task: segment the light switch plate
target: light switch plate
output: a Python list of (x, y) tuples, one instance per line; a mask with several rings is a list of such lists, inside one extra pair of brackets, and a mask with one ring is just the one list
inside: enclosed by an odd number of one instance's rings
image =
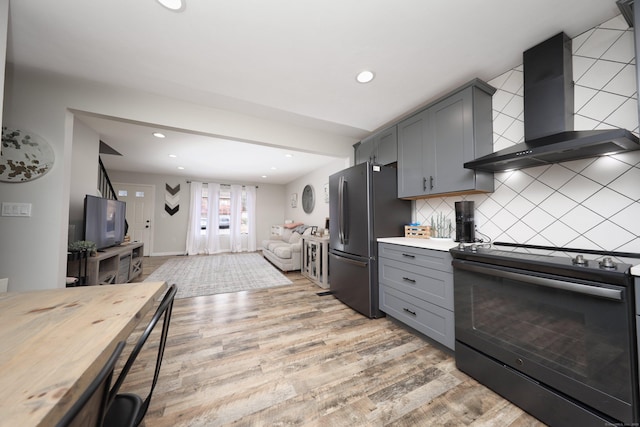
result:
[(22, 203), (6, 202), (2, 202), (2, 206), (1, 215), (5, 217), (30, 217), (32, 204), (30, 203)]

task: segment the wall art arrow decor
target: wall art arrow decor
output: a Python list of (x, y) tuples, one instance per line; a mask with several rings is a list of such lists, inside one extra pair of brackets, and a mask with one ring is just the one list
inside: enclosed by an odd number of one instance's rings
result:
[(172, 216), (179, 211), (179, 198), (180, 184), (178, 184), (174, 187), (171, 187), (167, 182), (165, 185), (165, 210), (168, 214)]

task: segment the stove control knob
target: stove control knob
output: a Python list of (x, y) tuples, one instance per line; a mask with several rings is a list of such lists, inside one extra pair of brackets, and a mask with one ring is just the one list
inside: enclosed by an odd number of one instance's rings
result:
[(463, 251), (465, 250), (465, 246), (464, 243), (460, 242), (458, 246), (458, 250), (462, 250)]
[(470, 247), (471, 252), (477, 252), (477, 248), (478, 249), (476, 244), (472, 244)]
[(617, 267), (610, 257), (606, 257), (600, 262), (600, 266), (603, 268), (609, 269), (613, 269)]
[(577, 265), (584, 265), (587, 263), (583, 255), (577, 255), (574, 260), (574, 263)]

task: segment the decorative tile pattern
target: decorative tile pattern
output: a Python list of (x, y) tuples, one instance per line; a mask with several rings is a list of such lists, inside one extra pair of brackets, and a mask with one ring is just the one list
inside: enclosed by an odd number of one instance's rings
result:
[[(460, 200), (474, 200), (476, 210), (475, 220), (479, 238), (511, 242), (640, 253), (640, 151), (586, 159), (495, 174), (495, 189), (494, 193), (416, 200), (415, 205), (415, 220), (427, 225), (434, 214), (443, 213), (455, 223), (454, 203)], [(616, 128), (626, 128), (638, 136), (638, 108), (633, 31), (620, 15), (572, 39), (575, 89), (575, 129), (582, 130)], [(494, 151), (516, 144), (524, 140), (523, 103), (523, 67), (518, 66), (488, 82), (497, 89), (493, 97)]]

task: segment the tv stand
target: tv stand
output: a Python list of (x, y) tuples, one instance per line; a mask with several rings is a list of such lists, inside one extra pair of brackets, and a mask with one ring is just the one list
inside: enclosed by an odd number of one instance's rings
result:
[[(120, 283), (127, 283), (139, 276), (142, 272), (143, 243), (136, 242), (112, 247), (99, 251), (95, 256), (91, 256), (87, 258), (86, 279), (86, 285), (104, 285)], [(79, 270), (70, 263), (67, 265), (68, 274)]]

